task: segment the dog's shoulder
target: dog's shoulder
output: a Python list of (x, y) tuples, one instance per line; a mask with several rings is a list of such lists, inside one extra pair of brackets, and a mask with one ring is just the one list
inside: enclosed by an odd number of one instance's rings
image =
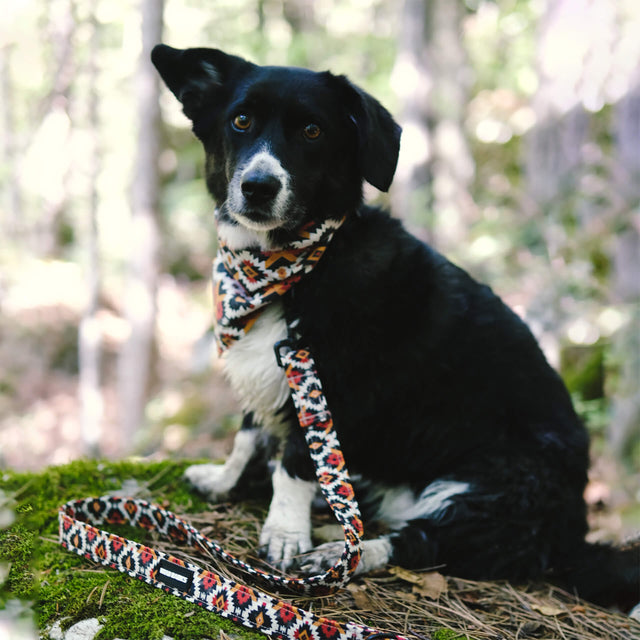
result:
[[(326, 345), (333, 356), (347, 347), (367, 353), (374, 344), (377, 352), (386, 361), (400, 362), (399, 353), (404, 353), (425, 376), (448, 376), (448, 371), (455, 371), (459, 383), (464, 378), (484, 375), (510, 386), (514, 375), (520, 375), (520, 362), (527, 362), (527, 376), (550, 382), (550, 368), (527, 324), (488, 287), (409, 232), (402, 222), (383, 210), (363, 207), (358, 214), (347, 220), (327, 251), (318, 268), (297, 285), (290, 315), (299, 317), (303, 330), (320, 349)], [(554, 378), (550, 386), (558, 387)]]
[(506, 312), (505, 306), (489, 287), (478, 282), (463, 269), (457, 266), (432, 247), (408, 231), (403, 221), (392, 216), (386, 209), (362, 206), (356, 214), (348, 218), (328, 248), (318, 268), (297, 286), (302, 298), (332, 299), (331, 306), (346, 309), (355, 304), (364, 313), (371, 313), (379, 317), (384, 308), (400, 318), (414, 319), (433, 314), (449, 325), (456, 320), (468, 319), (470, 306), (483, 306), (484, 314), (493, 313), (492, 321)]

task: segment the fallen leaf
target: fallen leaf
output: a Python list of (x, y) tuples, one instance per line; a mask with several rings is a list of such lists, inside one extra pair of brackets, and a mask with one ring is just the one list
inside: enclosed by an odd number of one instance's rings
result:
[(447, 582), (445, 577), (441, 574), (437, 572), (418, 573), (399, 567), (390, 567), (389, 572), (398, 578), (413, 585), (412, 592), (419, 595), (433, 599), (439, 598), (442, 594), (447, 592)]
[(398, 591), (395, 595), (400, 599), (401, 599), (407, 602), (414, 603), (418, 601), (418, 596), (415, 594), (407, 592), (402, 591)]
[(422, 580), (421, 574), (399, 567), (394, 566), (389, 568), (389, 571), (391, 574), (404, 581), (413, 584), (421, 584)]
[(434, 600), (436, 600), (442, 595), (447, 593), (447, 582), (445, 577), (441, 574), (437, 572), (428, 572), (430, 573), (420, 574), (421, 583), (413, 585), (412, 592), (424, 597)]
[(378, 608), (375, 603), (368, 594), (366, 585), (349, 583), (346, 587), (347, 591), (351, 594), (354, 600), (356, 607), (361, 610), (375, 610)]
[(542, 605), (532, 604), (531, 607), (532, 609), (537, 611), (543, 615), (552, 617), (561, 615), (566, 613), (565, 609), (560, 608), (550, 605)]

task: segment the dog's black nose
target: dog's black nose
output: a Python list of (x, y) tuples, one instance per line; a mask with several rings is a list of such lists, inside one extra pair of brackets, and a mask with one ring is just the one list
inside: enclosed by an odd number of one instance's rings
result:
[(282, 187), (281, 181), (276, 177), (269, 173), (265, 173), (260, 171), (252, 171), (243, 177), (241, 188), (243, 195), (248, 202), (255, 205), (266, 204), (275, 199)]

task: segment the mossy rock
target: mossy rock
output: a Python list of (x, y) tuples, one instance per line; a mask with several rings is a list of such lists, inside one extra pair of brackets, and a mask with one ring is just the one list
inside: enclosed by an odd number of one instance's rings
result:
[[(134, 461), (111, 463), (81, 460), (64, 466), (51, 467), (38, 474), (0, 473), (0, 609), (25, 610), (32, 602), (43, 638), (55, 622), (64, 630), (82, 621), (97, 619), (102, 626), (96, 639), (154, 640), (166, 635), (178, 640), (217, 640), (225, 636), (235, 640), (264, 640), (264, 637), (185, 601), (111, 569), (98, 566), (63, 549), (58, 542), (58, 508), (67, 501), (112, 493), (147, 499), (181, 515), (236, 556), (253, 563), (260, 561), (252, 555), (258, 544), (259, 533), (268, 502), (268, 497), (245, 499), (212, 505), (191, 492), (181, 476), (191, 461), (153, 463)], [(322, 598), (293, 599), (299, 606), (342, 621), (348, 620), (432, 640), (458, 640), (494, 637), (521, 637), (522, 629), (534, 629), (536, 637), (561, 637), (571, 640), (600, 640), (606, 623), (607, 637), (636, 638), (638, 626), (624, 615), (605, 611), (547, 584), (518, 585), (447, 578), (449, 588), (435, 600), (414, 592), (414, 580), (407, 581), (390, 570), (356, 578), (347, 588)], [(143, 531), (112, 528), (114, 532), (145, 543)], [(165, 540), (149, 543), (170, 553), (181, 554), (181, 549)], [(319, 512), (313, 516), (316, 525), (326, 524), (331, 517)], [(15, 512), (15, 522), (7, 526), (9, 507)], [(545, 615), (550, 608), (559, 615)], [(478, 633), (468, 637), (470, 627)]]
[[(38, 474), (26, 474), (7, 472), (0, 476), (0, 487), (15, 509), (16, 519), (12, 526), (0, 533), (0, 564), (11, 567), (0, 589), (0, 608), (4, 608), (8, 601), (17, 599), (33, 602), (39, 628), (44, 635), (57, 622), (63, 631), (84, 620), (97, 617), (102, 627), (95, 639), (155, 640), (167, 635), (177, 640), (219, 639), (222, 634), (235, 640), (264, 640), (264, 636), (247, 630), (201, 608), (113, 570), (96, 565), (64, 550), (58, 543), (58, 507), (69, 500), (116, 493), (144, 498), (180, 514), (211, 513), (211, 505), (192, 492), (182, 478), (185, 468), (193, 462), (148, 463), (131, 461), (111, 463), (80, 460), (67, 465), (49, 468)], [(249, 544), (242, 534), (240, 546), (229, 550), (235, 554), (252, 545), (267, 506), (263, 504), (243, 504), (237, 508), (249, 519)], [(217, 513), (220, 526), (239, 531), (237, 515), (230, 517)], [(116, 532), (142, 542), (140, 531), (122, 528)], [(437, 629), (435, 637), (440, 640), (465, 637)]]
[[(60, 620), (63, 630), (87, 618), (98, 618), (103, 626), (97, 637), (101, 640), (124, 637), (128, 640), (153, 640), (168, 635), (178, 640), (206, 638), (219, 638), (221, 630), (233, 638), (264, 638), (178, 598), (166, 594), (153, 587), (134, 580), (123, 574), (94, 565), (60, 547), (57, 542), (57, 512), (60, 505), (69, 500), (123, 490), (123, 483), (138, 487), (145, 498), (182, 513), (205, 511), (206, 503), (190, 492), (182, 477), (186, 463), (165, 462), (152, 464), (135, 462), (103, 463), (85, 460), (58, 467), (52, 467), (39, 474), (22, 474), (5, 472), (0, 478), (2, 487), (6, 494), (14, 497), (17, 504), (16, 522), (8, 529), (0, 532), (0, 562), (9, 563), (9, 575), (0, 589), (0, 609), (14, 598), (34, 601), (39, 628), (44, 631)], [(130, 532), (134, 538), (140, 532)]]
[[(49, 468), (38, 474), (5, 473), (0, 476), (0, 493), (15, 508), (16, 520), (8, 529), (0, 530), (0, 565), (11, 567), (0, 589), (0, 610), (11, 600), (33, 602), (39, 628), (44, 635), (57, 622), (64, 631), (80, 621), (97, 618), (102, 627), (95, 639), (155, 640), (167, 635), (177, 640), (219, 639), (222, 634), (235, 640), (264, 640), (264, 636), (247, 630), (201, 608), (113, 570), (96, 565), (65, 550), (58, 544), (58, 508), (69, 500), (115, 493), (144, 498), (175, 512), (211, 523), (220, 530), (208, 535), (230, 534), (221, 544), (237, 555), (250, 552), (256, 546), (259, 528), (268, 503), (244, 502), (240, 505), (218, 505), (212, 513), (212, 505), (190, 491), (182, 476), (190, 461), (153, 463), (132, 461), (111, 463), (81, 460), (67, 465)], [(348, 590), (343, 590), (341, 597), (347, 600), (344, 617), (367, 621), (353, 606)], [(467, 637), (445, 629), (430, 628), (431, 638), (441, 640)], [(124, 528), (113, 531), (139, 541), (144, 532)], [(304, 607), (320, 611), (322, 602), (299, 602)]]

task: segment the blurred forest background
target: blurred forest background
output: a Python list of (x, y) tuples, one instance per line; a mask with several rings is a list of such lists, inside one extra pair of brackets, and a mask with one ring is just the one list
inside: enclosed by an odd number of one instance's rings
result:
[(378, 97), (404, 126), (401, 160), (391, 194), (366, 193), (392, 207), (411, 229), (490, 286), (531, 325), (553, 364), (561, 371), (594, 438), (594, 472), (587, 499), (602, 512), (595, 525), (617, 536), (640, 527), (640, 7), (637, 0), (23, 0), (4, 1), (0, 34), (0, 468), (36, 469), (84, 455), (220, 456), (227, 450), (229, 435), (238, 422), (237, 407), (223, 380), (211, 341), (210, 265), (216, 249), (212, 204), (204, 190), (202, 152), (175, 100), (159, 83), (149, 61), (149, 49), (160, 40), (177, 47), (215, 46), (262, 63), (297, 65), (343, 73)]

